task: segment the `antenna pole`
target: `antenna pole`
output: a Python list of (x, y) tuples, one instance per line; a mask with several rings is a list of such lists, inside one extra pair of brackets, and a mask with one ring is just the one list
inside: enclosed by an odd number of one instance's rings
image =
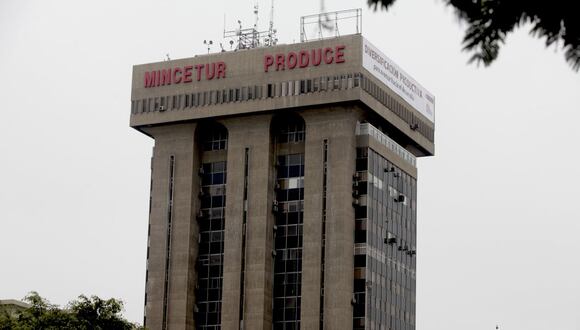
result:
[(273, 30), (274, 20), (274, 0), (271, 0), (271, 4), (270, 19), (270, 28), (271, 32)]
[(259, 17), (258, 13), (259, 9), (259, 5), (257, 1), (256, 2), (254, 6), (254, 11), (255, 19), (254, 28), (257, 29), (258, 29), (258, 23)]
[(274, 27), (274, 0), (271, 0), (271, 5), (269, 27), (267, 30), (262, 31), (258, 30), (259, 20), (259, 7), (258, 0), (256, 0), (255, 4), (253, 7), (253, 12), (255, 16), (253, 27), (244, 29), (240, 20), (237, 20), (239, 27), (233, 30), (225, 30), (225, 14), (224, 17), (224, 38), (230, 39), (230, 45), (231, 47), (236, 40), (237, 44), (236, 50), (249, 49), (265, 46), (271, 46), (276, 45), (277, 41), (276, 35), (277, 31)]

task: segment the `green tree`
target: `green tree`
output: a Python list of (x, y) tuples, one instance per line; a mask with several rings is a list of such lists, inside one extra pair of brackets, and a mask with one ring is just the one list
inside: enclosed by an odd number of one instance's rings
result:
[(112, 298), (107, 300), (104, 300), (96, 296), (91, 296), (90, 299), (83, 295), (81, 295), (75, 300), (69, 303), (69, 309), (76, 318), (79, 329), (112, 329), (127, 330), (134, 329), (135, 325), (122, 318), (120, 314), (123, 308), (122, 302)]
[(49, 303), (49, 301), (41, 297), (38, 293), (33, 291), (24, 298), (24, 301), (32, 306), (27, 309), (18, 313), (17, 319), (13, 320), (14, 324), (14, 329), (58, 329), (71, 328), (74, 324), (74, 317), (65, 311), (61, 310), (55, 305)]
[[(447, 5), (453, 7), (459, 20), (467, 23), (468, 27), (463, 40), (464, 50), (473, 52), (470, 62), (482, 63), (486, 66), (490, 65), (498, 56), (500, 47), (505, 41), (507, 35), (527, 23), (532, 25), (531, 34), (545, 41), (546, 47), (554, 44), (562, 46), (566, 60), (576, 72), (580, 69), (580, 23), (578, 5), (577, 1), (556, 1), (534, 0), (521, 1), (507, 0), (442, 0)], [(387, 10), (397, 0), (367, 0), (370, 6)]]
[(64, 329), (95, 330), (123, 330), (142, 329), (141, 327), (128, 321), (121, 316), (124, 304), (120, 301), (112, 298), (107, 300), (104, 300), (96, 296), (87, 297), (83, 295), (68, 303), (67, 308), (61, 309), (51, 303), (36, 292), (31, 292), (23, 300), (32, 306), (15, 314), (10, 314), (6, 312), (0, 313), (0, 330), (41, 330)]

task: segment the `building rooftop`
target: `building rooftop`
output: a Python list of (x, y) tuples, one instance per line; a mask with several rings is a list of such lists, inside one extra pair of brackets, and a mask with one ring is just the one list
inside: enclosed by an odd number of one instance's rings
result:
[(340, 103), (354, 103), (362, 105), (382, 130), (416, 157), (434, 155), (434, 141), (435, 97), (358, 33), (340, 37), (286, 45), (248, 49), (195, 56), (188, 58), (138, 65), (133, 66), (130, 125), (139, 130), (144, 127), (209, 118), (274, 111), (292, 108), (310, 108)]

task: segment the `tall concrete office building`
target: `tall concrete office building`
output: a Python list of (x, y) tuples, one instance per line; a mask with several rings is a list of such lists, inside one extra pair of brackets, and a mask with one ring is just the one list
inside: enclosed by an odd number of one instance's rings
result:
[(415, 158), (434, 155), (434, 96), (359, 34), (315, 41), (217, 53), (133, 66), (130, 126), (156, 140), (152, 157), (145, 304), (145, 326), (149, 329), (415, 329), (417, 171)]

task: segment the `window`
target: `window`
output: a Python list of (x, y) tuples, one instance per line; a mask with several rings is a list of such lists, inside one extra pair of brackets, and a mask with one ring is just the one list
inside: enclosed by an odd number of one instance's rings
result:
[(273, 97), (273, 86), (272, 84), (268, 84), (267, 87), (267, 97), (269, 98)]
[[(278, 155), (276, 169), (277, 177), (276, 194), (277, 208), (275, 212), (275, 219), (277, 228), (274, 239), (275, 249), (273, 295), (273, 329), (300, 329), (300, 323), (303, 229), (304, 189), (304, 153), (294, 153), (290, 154)], [(300, 117), (283, 117), (277, 126), (276, 143), (304, 143), (304, 123)], [(296, 86), (294, 82), (290, 82), (289, 86)]]
[(296, 143), (304, 141), (305, 136), (304, 133), (304, 123), (301, 121), (295, 121), (293, 122), (289, 121), (285, 126), (280, 129), (277, 142), (280, 143)]
[(282, 205), (280, 211), (276, 213), (276, 224), (278, 228), (275, 237), (275, 246), (276, 252), (274, 268), (274, 304), (273, 317), (274, 329), (298, 328), (300, 320), (302, 256), (303, 236), (302, 228), (304, 191), (303, 182), (304, 154), (292, 154), (277, 157), (280, 165), (277, 169), (279, 177), (290, 177), (290, 167), (294, 167), (298, 170), (293, 171), (292, 178), (279, 180), (284, 182), (277, 191), (278, 202)]
[(221, 313), (223, 278), (224, 227), (224, 210), (226, 203), (225, 195), (226, 173), (227, 164), (225, 160), (202, 164), (201, 176), (200, 213), (198, 217), (199, 231), (199, 243), (198, 258), (196, 262), (197, 278), (196, 299), (197, 311), (195, 316), (197, 328), (206, 330), (213, 329), (219, 329), (221, 322)]
[(210, 124), (204, 128), (201, 138), (202, 150), (205, 151), (220, 150), (224, 150), (227, 148), (227, 144), (228, 134), (226, 128), (219, 124)]

